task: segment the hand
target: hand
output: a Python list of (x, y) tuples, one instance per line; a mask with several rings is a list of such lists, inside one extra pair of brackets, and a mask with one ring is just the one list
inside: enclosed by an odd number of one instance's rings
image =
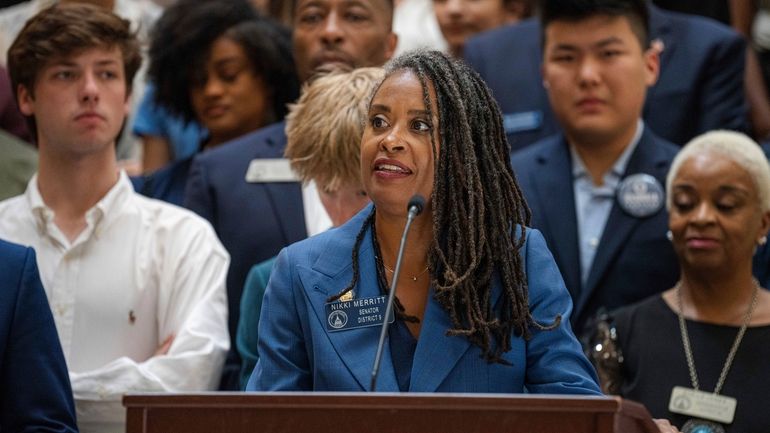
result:
[(653, 420), (661, 433), (681, 433), (675, 426), (671, 425), (669, 421), (665, 419), (653, 419)]
[(153, 356), (157, 356), (166, 355), (168, 352), (174, 340), (174, 335), (172, 334), (167, 337), (156, 350)]

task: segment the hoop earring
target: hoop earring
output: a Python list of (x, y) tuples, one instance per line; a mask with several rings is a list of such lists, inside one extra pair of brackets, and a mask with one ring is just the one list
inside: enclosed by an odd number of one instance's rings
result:
[(671, 242), (673, 241), (673, 234), (671, 230), (667, 230), (666, 234), (666, 238)]

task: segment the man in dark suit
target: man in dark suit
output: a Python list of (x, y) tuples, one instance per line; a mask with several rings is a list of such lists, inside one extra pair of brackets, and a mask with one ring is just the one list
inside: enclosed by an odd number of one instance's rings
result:
[[(748, 130), (747, 109), (743, 86), (745, 43), (739, 35), (728, 27), (709, 19), (666, 11), (648, 3), (650, 36), (660, 53), (660, 75), (657, 84), (649, 89), (642, 117), (652, 130), (666, 139), (680, 146), (698, 134), (714, 129)], [(559, 125), (548, 104), (547, 96), (541, 84), (542, 78), (540, 67), (542, 60), (540, 23), (533, 18), (519, 24), (490, 31), (468, 41), (465, 51), (466, 61), (479, 72), (492, 90), (504, 114), (506, 131), (512, 148), (516, 150), (559, 131)]]
[(47, 432), (77, 432), (74, 403), (67, 368), (51, 312), (40, 279), (33, 250), (0, 240), (0, 431), (17, 432), (24, 431)]
[[(251, 266), (274, 256), (284, 247), (308, 236), (307, 222), (312, 222), (318, 216), (305, 206), (302, 187), (293, 176), (286, 161), (281, 161), (286, 143), (285, 125), (282, 121), (199, 155), (193, 162), (185, 194), (184, 205), (210, 221), (231, 256), (231, 264), (227, 279), (229, 315), (229, 328), (231, 339), (236, 335), (241, 295), (246, 276)], [(300, 81), (305, 81), (318, 72), (340, 65), (348, 67), (380, 66), (394, 54), (397, 38), (392, 31), (393, 0), (368, 0), (357, 2), (341, 0), (295, 0), (293, 50)], [(226, 389), (236, 389), (239, 363), (237, 352), (233, 348), (229, 355), (222, 385)]]
[(512, 157), (513, 167), (532, 211), (534, 227), (543, 231), (574, 301), (573, 326), (579, 336), (584, 330), (584, 326), (600, 308), (612, 309), (642, 299), (671, 287), (678, 276), (677, 259), (666, 236), (668, 223), (662, 184), (677, 147), (655, 135), (640, 119), (647, 88), (656, 82), (659, 62), (657, 50), (649, 47), (645, 6), (642, 0), (597, 0), (566, 5), (564, 1), (548, 0), (543, 3), (544, 51), (543, 76), (551, 107), (565, 132), (536, 143)]

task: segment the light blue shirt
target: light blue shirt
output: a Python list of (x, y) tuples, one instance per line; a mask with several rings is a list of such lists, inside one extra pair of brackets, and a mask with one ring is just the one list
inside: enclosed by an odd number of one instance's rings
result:
[(630, 157), (638, 144), (644, 129), (644, 121), (638, 120), (636, 131), (630, 143), (616, 161), (610, 170), (604, 174), (602, 186), (595, 185), (582, 160), (574, 147), (570, 144), (570, 150), (572, 161), (573, 184), (577, 222), (582, 285), (585, 285), (608, 218), (613, 205), (616, 192), (629, 161)]

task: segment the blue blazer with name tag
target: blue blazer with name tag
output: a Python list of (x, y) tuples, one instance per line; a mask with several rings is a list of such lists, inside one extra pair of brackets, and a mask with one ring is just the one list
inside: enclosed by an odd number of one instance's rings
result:
[[(379, 325), (328, 333), (325, 306), (327, 298), (343, 290), (352, 279), (351, 256), (356, 236), (371, 209), (370, 205), (344, 225), (290, 246), (279, 254), (264, 297), (259, 327), (259, 360), (246, 390), (367, 391), (380, 331)], [(452, 327), (448, 314), (431, 296), (428, 301), (411, 371), (410, 392), (465, 392), (518, 393), (522, 392), (564, 394), (599, 394), (594, 370), (583, 354), (569, 326), (571, 302), (558, 271), (540, 233), (528, 229), (526, 243), (522, 250), (528, 282), (530, 308), (534, 319), (543, 324), (551, 323), (559, 313), (565, 320), (553, 331), (532, 331), (532, 339), (512, 338), (512, 349), (503, 356), (511, 365), (489, 364), (480, 357), (480, 349), (461, 336), (447, 336), (446, 331)], [(368, 229), (359, 250), (360, 280), (353, 293), (356, 299), (381, 296), (377, 285), (371, 233)], [(377, 391), (399, 392), (388, 342), (385, 343)], [(501, 289), (497, 286), (492, 297), (499, 299)]]
[(251, 159), (282, 158), (286, 144), (285, 123), (281, 121), (196, 156), (191, 167), (185, 191), (184, 206), (199, 214), (211, 223), (224, 246), (231, 255), (231, 262), (227, 278), (227, 284), (231, 349), (226, 366), (225, 381), (222, 387), (226, 389), (237, 389), (237, 377), (240, 365), (236, 349), (235, 338), (239, 317), (241, 294), (247, 274), (251, 266), (274, 256), (284, 247), (307, 236), (304, 215), (301, 185), (297, 182), (280, 182), (250, 183), (246, 181), (246, 175)]
[(0, 432), (77, 432), (74, 403), (67, 369), (54, 322), (38, 272), (34, 250), (0, 240)]
[[(602, 306), (609, 310), (638, 301), (672, 287), (679, 276), (678, 260), (666, 235), (668, 228), (668, 215), (664, 207), (650, 217), (638, 218), (625, 212), (616, 201), (612, 207), (593, 261), (586, 284), (582, 288), (571, 157), (567, 143), (562, 134), (557, 134), (513, 155), (511, 160), (514, 172), (532, 212), (532, 226), (541, 230), (562, 274), (575, 303), (572, 324), (578, 335), (582, 334), (585, 325)], [(638, 173), (653, 175), (663, 186), (671, 162), (678, 150), (676, 146), (658, 137), (646, 127), (630, 159), (623, 177)]]
[[(660, 136), (678, 145), (683, 145), (696, 135), (715, 129), (731, 129), (744, 131), (748, 129), (747, 107), (743, 87), (743, 80), (746, 44), (740, 36), (727, 26), (706, 18), (666, 11), (650, 4), (650, 37), (660, 39), (665, 47), (660, 59), (660, 75), (657, 84), (649, 89), (643, 115), (646, 124)], [(541, 27), (537, 19), (529, 19), (521, 23), (489, 31), (469, 40), (464, 51), (466, 60), (482, 77), (490, 88), (504, 115), (504, 125), (512, 149), (517, 150), (561, 130), (551, 110), (547, 95), (542, 85), (541, 65), (542, 59), (540, 35)]]

